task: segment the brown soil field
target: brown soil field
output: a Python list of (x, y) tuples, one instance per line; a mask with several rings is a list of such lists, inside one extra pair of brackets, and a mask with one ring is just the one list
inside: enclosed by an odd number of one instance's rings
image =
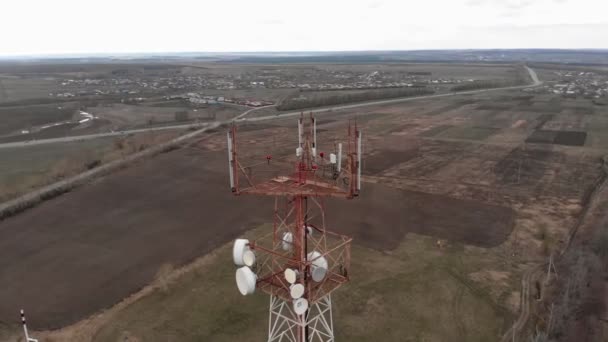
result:
[(162, 263), (182, 264), (208, 252), (250, 228), (271, 214), (271, 207), (249, 198), (244, 198), (235, 203), (228, 189), (223, 168), (218, 167), (219, 156), (208, 158), (198, 150), (178, 150), (117, 173), (41, 205), (25, 213), (2, 222), (0, 229), (0, 283), (4, 284), (0, 296), (0, 320), (10, 322), (21, 307), (27, 309), (29, 317), (37, 322), (37, 328), (56, 328), (76, 321), (102, 308), (112, 305), (150, 282)]
[(364, 196), (346, 203), (338, 200), (329, 200), (327, 207), (327, 217), (328, 229), (353, 236), (356, 243), (379, 250), (393, 249), (397, 247), (406, 233), (416, 233), (476, 246), (485, 247), (497, 246), (505, 241), (513, 229), (514, 211), (510, 208), (469, 200), (456, 199), (445, 196), (413, 191), (401, 190), (378, 184), (364, 184), (365, 190)]
[(414, 147), (405, 151), (393, 150), (389, 150), (378, 152), (367, 157), (365, 161), (365, 165), (366, 173), (374, 175), (380, 173), (385, 170), (394, 166), (408, 161), (418, 156), (419, 153), (418, 148)]

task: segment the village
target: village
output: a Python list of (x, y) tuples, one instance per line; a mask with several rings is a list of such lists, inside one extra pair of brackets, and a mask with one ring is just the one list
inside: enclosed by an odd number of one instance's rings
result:
[(546, 93), (560, 95), (569, 98), (573, 98), (582, 97), (588, 99), (598, 99), (608, 97), (608, 75), (590, 71), (560, 70), (551, 72), (552, 80), (545, 82), (544, 86), (530, 91), (538, 93)]
[(431, 72), (380, 71), (376, 70), (367, 72), (359, 71), (325, 70), (317, 68), (304, 71), (287, 69), (271, 70), (258, 70), (235, 74), (208, 73), (201, 75), (180, 75), (164, 77), (148, 76), (138, 76), (134, 77), (124, 76), (94, 78), (90, 77), (58, 79), (58, 90), (49, 94), (50, 97), (67, 98), (86, 96), (129, 96), (142, 99), (148, 96), (163, 95), (169, 98), (185, 98), (196, 104), (204, 103), (209, 104), (216, 102), (231, 102), (251, 106), (264, 106), (272, 103), (251, 99), (239, 99), (226, 96), (216, 96), (192, 95), (194, 91), (211, 90), (281, 89), (290, 89), (306, 91), (357, 90), (391, 88), (450, 85), (474, 81), (476, 79), (452, 77), (433, 77)]

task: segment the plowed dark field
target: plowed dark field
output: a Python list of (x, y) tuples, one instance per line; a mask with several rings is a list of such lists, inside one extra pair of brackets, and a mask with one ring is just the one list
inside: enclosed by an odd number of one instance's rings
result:
[(13, 321), (20, 308), (25, 308), (36, 329), (55, 328), (74, 322), (115, 303), (149, 283), (163, 263), (184, 264), (226, 242), (272, 215), (272, 207), (257, 199), (245, 197), (237, 199), (231, 195), (224, 172), (223, 152), (221, 169), (217, 153), (211, 155), (191, 150), (177, 150), (124, 170), (57, 198), (0, 223), (0, 321)]
[(378, 184), (365, 184), (364, 195), (360, 198), (348, 202), (332, 200), (328, 203), (327, 213), (328, 229), (344, 233), (353, 236), (356, 243), (380, 250), (397, 248), (406, 233), (416, 233), (483, 247), (492, 247), (503, 243), (512, 231), (514, 214), (513, 209), (469, 200), (456, 199), (444, 196), (412, 191), (400, 190)]

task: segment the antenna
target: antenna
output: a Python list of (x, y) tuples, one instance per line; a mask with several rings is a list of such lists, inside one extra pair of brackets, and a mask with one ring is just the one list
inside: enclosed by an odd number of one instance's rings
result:
[(357, 191), (360, 191), (361, 187), (361, 169), (362, 163), (361, 165), (362, 147), (362, 135), (361, 131), (357, 130), (355, 127), (357, 139)]
[(317, 152), (317, 138), (316, 121), (314, 117), (311, 112), (311, 116), (313, 135), (312, 150), (313, 160), (316, 160)]
[(234, 163), (233, 156), (233, 144), (231, 134), (233, 132), (227, 132), (227, 143), (228, 159), (228, 163), (230, 182), (231, 191), (235, 191), (234, 175), (233, 164)]
[(337, 164), (337, 171), (339, 172), (341, 171), (342, 157), (342, 143), (338, 143), (338, 147)]
[(26, 342), (38, 342), (38, 340), (30, 337), (29, 336), (27, 327), (26, 322), (25, 314), (23, 309), (22, 308), (20, 312), (22, 324), (25, 336)]
[(303, 115), (302, 113), (300, 119), (298, 119), (298, 147), (303, 147)]
[[(228, 149), (231, 190), (237, 195), (273, 196), (275, 200), (274, 209), (274, 224), (272, 232), (256, 240), (236, 239), (233, 246), (233, 261), (238, 268), (235, 275), (238, 291), (244, 295), (249, 295), (260, 290), (270, 295), (269, 341), (307, 342), (312, 341), (334, 341), (331, 293), (349, 281), (351, 238), (331, 231), (326, 228), (324, 197), (351, 199), (359, 195), (361, 184), (361, 165), (362, 143), (361, 132), (350, 124), (348, 128), (348, 151), (344, 159), (342, 143), (335, 144), (333, 152), (325, 159), (323, 151), (317, 156), (317, 121), (311, 112), (309, 125), (305, 131), (303, 112), (297, 122), (298, 130), (298, 143), (295, 156), (290, 154), (285, 160), (292, 162), (295, 167), (283, 175), (258, 182), (252, 182), (264, 177), (253, 177), (257, 166), (273, 167), (271, 160), (254, 162), (250, 165), (241, 165), (237, 153), (236, 122), (228, 134)], [(239, 188), (239, 180), (242, 176), (246, 181), (247, 187)], [(329, 168), (334, 172), (324, 172)], [(346, 162), (342, 168), (343, 158)]]

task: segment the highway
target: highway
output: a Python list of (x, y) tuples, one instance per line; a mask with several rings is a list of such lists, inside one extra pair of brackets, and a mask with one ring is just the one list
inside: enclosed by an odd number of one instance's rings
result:
[[(247, 110), (231, 120), (220, 122), (217, 121), (203, 124), (196, 124), (192, 123), (159, 127), (145, 128), (121, 131), (84, 135), (45, 139), (0, 144), (0, 148), (6, 148), (25, 147), (29, 146), (53, 143), (69, 142), (86, 140), (104, 137), (123, 136), (128, 134), (155, 131), (173, 129), (186, 129), (191, 127), (202, 128), (212, 125), (218, 125), (235, 121), (242, 121), (253, 122), (271, 120), (300, 115), (301, 111), (285, 113), (281, 113), (261, 117), (247, 118), (246, 116), (256, 110), (273, 106), (268, 106), (253, 108)], [(526, 68), (534, 83), (527, 85), (506, 87), (457, 92), (453, 92), (442, 94), (390, 99), (329, 107), (310, 109), (305, 111), (313, 111), (315, 114), (357, 108), (367, 107), (429, 99), (446, 97), (458, 95), (476, 94), (499, 91), (520, 89), (539, 86), (543, 84), (539, 79), (535, 71), (526, 66)]]
[[(534, 82), (532, 84), (519, 86), (513, 86), (498, 88), (485, 89), (469, 91), (444, 93), (445, 94), (430, 95), (383, 100), (345, 105), (331, 107), (311, 109), (305, 111), (313, 111), (315, 114), (325, 112), (329, 112), (348, 109), (390, 104), (413, 101), (425, 99), (429, 99), (453, 96), (467, 94), (477, 94), (489, 92), (520, 89), (534, 87), (542, 85), (544, 83), (538, 79), (536, 72), (532, 69), (526, 66), (526, 68)], [(282, 114), (255, 118), (240, 118), (236, 121), (261, 121), (300, 115), (301, 111), (286, 113), (280, 113)]]

